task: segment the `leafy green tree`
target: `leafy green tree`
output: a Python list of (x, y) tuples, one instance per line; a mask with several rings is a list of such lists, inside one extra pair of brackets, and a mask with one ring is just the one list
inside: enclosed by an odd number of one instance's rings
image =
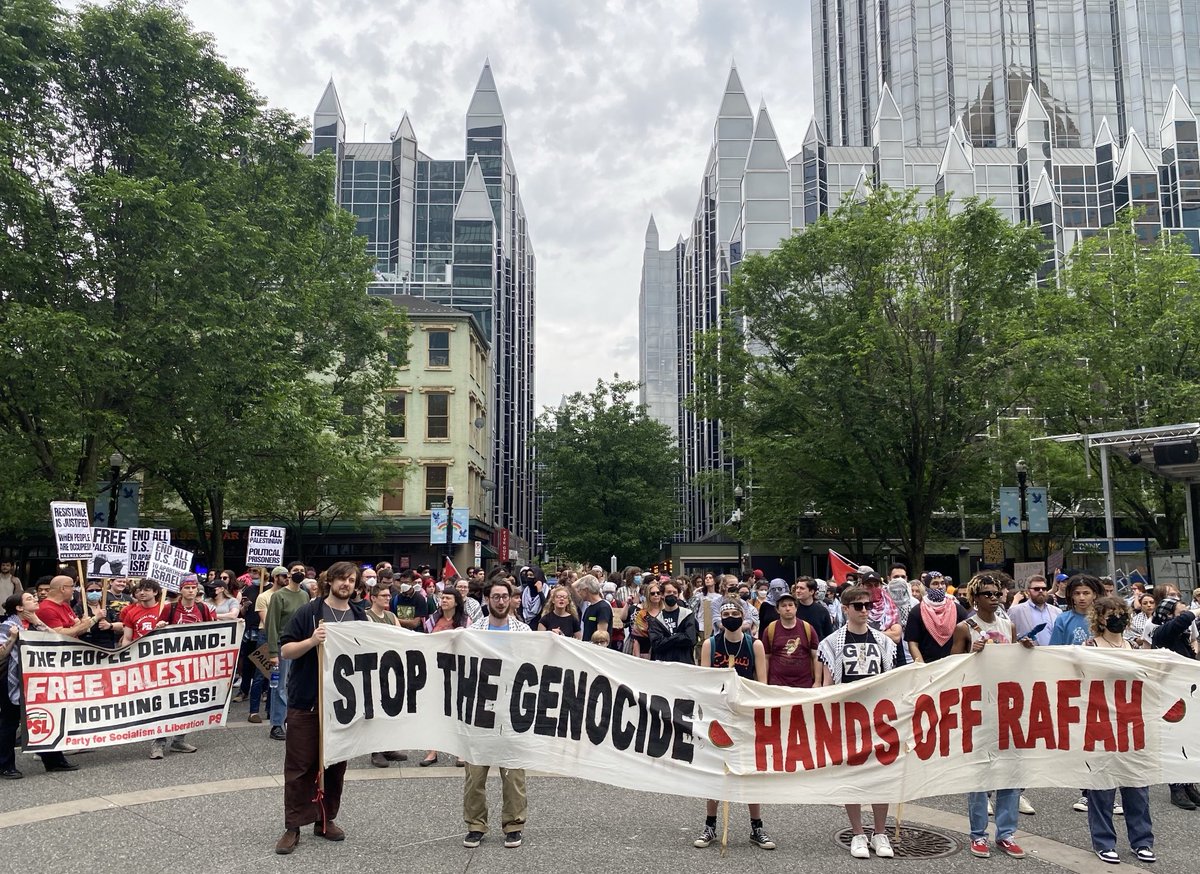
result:
[(638, 385), (615, 378), (613, 382), (598, 381), (593, 392), (572, 394), (557, 408), (547, 408), (540, 418), (534, 440), (544, 498), (543, 523), (547, 540), (555, 545), (555, 552), (573, 560), (596, 561), (615, 553), (623, 564), (652, 563), (662, 540), (670, 537), (674, 529), (675, 493), (678, 457), (669, 429), (648, 417), (644, 406), (635, 406), (629, 398)]
[(816, 512), (825, 526), (877, 535), (897, 532), (900, 549), (913, 569), (921, 570), (934, 516), (979, 477), (989, 460), (983, 435), (994, 421), (1036, 393), (1040, 371), (1036, 364), (1049, 345), (1042, 325), (1060, 306), (1057, 290), (1034, 285), (1043, 241), (1036, 229), (1009, 224), (994, 208), (972, 199), (955, 211), (945, 198), (918, 204), (913, 194), (880, 189), (860, 202), (847, 203), (768, 255), (745, 258), (730, 287), (728, 312), (720, 327), (700, 339), (700, 365), (707, 388), (692, 402), (722, 421), (732, 449), (753, 485), (753, 506), (747, 517), (753, 539), (787, 543), (802, 513)]

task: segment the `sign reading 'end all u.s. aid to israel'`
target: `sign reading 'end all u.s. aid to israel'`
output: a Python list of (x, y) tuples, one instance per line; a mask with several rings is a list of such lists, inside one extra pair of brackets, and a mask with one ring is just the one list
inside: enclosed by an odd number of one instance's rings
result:
[(322, 711), (326, 762), (336, 762), (382, 749), (435, 747), (470, 761), (591, 779), (629, 788), (743, 802), (814, 803), (896, 802), (943, 794), (1011, 787), (1062, 786), (1098, 788), (1200, 779), (1200, 664), (1163, 651), (1130, 654), (1073, 647), (987, 646), (982, 652), (894, 670), (868, 680), (809, 690), (746, 682), (727, 670), (646, 661), (555, 635), (461, 631), (429, 636), (357, 621), (326, 625)]

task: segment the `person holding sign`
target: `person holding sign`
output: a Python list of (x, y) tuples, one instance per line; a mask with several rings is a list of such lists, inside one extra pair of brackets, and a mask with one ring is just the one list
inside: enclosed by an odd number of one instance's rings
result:
[(64, 575), (57, 575), (50, 580), (46, 599), (38, 606), (38, 618), (51, 630), (68, 637), (81, 638), (97, 621), (96, 616), (77, 617), (72, 605), (75, 584), (71, 577)]
[[(706, 640), (701, 649), (701, 667), (732, 669), (742, 678), (767, 683), (768, 663), (762, 642), (754, 639), (744, 628), (745, 615), (743, 602), (732, 598), (721, 604), (719, 616), (723, 631)], [(761, 813), (761, 804), (748, 804), (751, 829), (750, 841), (763, 850), (774, 850), (776, 845), (765, 833)], [(701, 835), (693, 842), (696, 848), (708, 848), (716, 839), (717, 799), (707, 799), (705, 825)]]
[(160, 599), (161, 588), (155, 580), (144, 579), (139, 582), (134, 592), (135, 601), (121, 611), (119, 619), (123, 629), (122, 646), (127, 646), (133, 641), (143, 636), (158, 627), (165, 627), (167, 623), (163, 620)]
[(357, 568), (352, 562), (340, 561), (331, 566), (326, 575), (328, 591), (325, 597), (312, 600), (295, 611), (279, 639), (281, 657), (291, 662), (288, 678), (284, 774), (284, 799), (285, 831), (275, 846), (276, 854), (291, 854), (299, 844), (299, 830), (309, 823), (314, 823), (314, 835), (332, 841), (343, 841), (346, 833), (334, 821), (339, 811), (347, 763), (343, 761), (321, 771), (321, 727), (318, 709), (319, 679), (318, 647), (324, 642), (326, 633), (323, 623), (367, 621), (366, 613), (359, 604), (351, 602), (357, 576)]

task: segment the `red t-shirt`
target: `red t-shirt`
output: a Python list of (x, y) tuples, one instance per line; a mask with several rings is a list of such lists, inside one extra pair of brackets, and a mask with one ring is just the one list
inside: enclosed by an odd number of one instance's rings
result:
[(790, 629), (785, 628), (780, 620), (773, 622), (763, 631), (761, 639), (769, 659), (768, 668), (768, 684), (801, 688), (812, 688), (813, 680), (811, 654), (820, 643), (813, 628), (808, 622), (797, 619), (795, 626)]
[(69, 603), (60, 604), (50, 599), (45, 599), (39, 606), (37, 612), (38, 617), (48, 628), (70, 628), (76, 625), (79, 620)]
[(125, 607), (120, 614), (119, 621), (124, 627), (132, 630), (132, 639), (137, 639), (153, 630), (156, 625), (160, 620), (159, 605), (155, 603), (147, 607), (136, 602)]
[(191, 608), (185, 609), (179, 600), (163, 610), (163, 617), (168, 624), (179, 625), (213, 621), (214, 617), (210, 607), (202, 602), (195, 600)]

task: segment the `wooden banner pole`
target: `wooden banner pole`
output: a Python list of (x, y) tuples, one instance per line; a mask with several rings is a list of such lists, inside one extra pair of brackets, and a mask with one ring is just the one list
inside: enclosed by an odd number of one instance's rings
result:
[(107, 603), (110, 579), (105, 577), (102, 583), (101, 606), (101, 617), (106, 619)]
[[(324, 684), (323, 677), (324, 669), (323, 644), (317, 644), (318, 670), (318, 694), (316, 711), (317, 719), (319, 755), (318, 788), (319, 792), (324, 793), (325, 747), (323, 728), (323, 688)], [(318, 623), (319, 628), (325, 623), (322, 618)]]

